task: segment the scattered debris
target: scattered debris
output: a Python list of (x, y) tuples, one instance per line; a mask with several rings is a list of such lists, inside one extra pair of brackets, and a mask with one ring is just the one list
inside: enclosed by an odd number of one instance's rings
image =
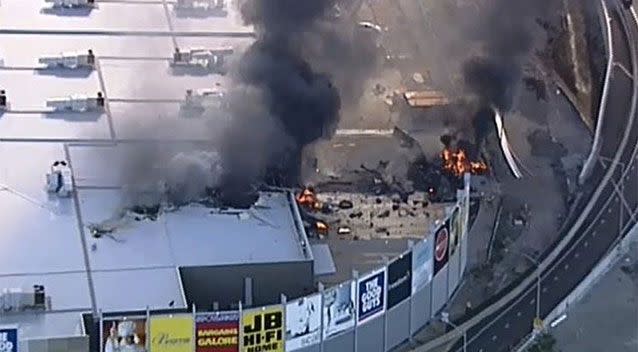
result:
[(158, 203), (157, 205), (148, 206), (144, 206), (138, 205), (129, 208), (129, 210), (133, 216), (134, 220), (139, 221), (145, 220), (147, 219), (152, 221), (156, 221), (160, 213), (161, 207)]
[(448, 105), (450, 101), (442, 92), (430, 90), (426, 90), (422, 91), (408, 91), (401, 93), (410, 108), (429, 108), (437, 106), (443, 106)]
[(338, 206), (342, 209), (352, 209), (353, 207), (353, 202), (349, 200), (343, 200), (339, 202)]
[(94, 238), (100, 238), (105, 235), (108, 234), (112, 233), (115, 229), (116, 228), (109, 228), (102, 226), (98, 224), (93, 224), (88, 226), (88, 228), (91, 234)]
[(374, 86), (373, 90), (373, 94), (376, 96), (379, 96), (385, 93), (386, 92), (386, 88), (384, 86), (379, 83), (378, 83)]
[(317, 221), (315, 224), (317, 230), (320, 235), (327, 235), (329, 230), (329, 226), (324, 222), (322, 221)]
[(322, 209), (322, 205), (318, 201), (313, 187), (306, 187), (297, 197), (296, 199), (299, 205), (311, 211)]
[[(419, 72), (415, 72), (412, 76), (412, 79), (415, 83), (420, 84), (425, 84), (426, 80), (426, 78), (423, 74)], [(429, 81), (429, 73), (427, 73), (427, 78)]]

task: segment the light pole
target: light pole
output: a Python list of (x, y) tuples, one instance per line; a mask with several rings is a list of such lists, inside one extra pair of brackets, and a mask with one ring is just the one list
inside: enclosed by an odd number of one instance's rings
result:
[[(445, 312), (441, 312), (441, 321), (446, 324), (450, 326), (454, 329), (458, 329), (458, 326), (450, 321), (449, 318), (449, 313)], [(465, 329), (463, 332), (463, 352), (467, 352), (467, 335)]]

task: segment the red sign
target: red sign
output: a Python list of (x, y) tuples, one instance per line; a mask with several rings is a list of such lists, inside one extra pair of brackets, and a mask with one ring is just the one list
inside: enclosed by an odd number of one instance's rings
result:
[(239, 348), (239, 316), (238, 312), (214, 312), (212, 313), (198, 314), (196, 318), (196, 352), (238, 352)]
[(441, 261), (445, 259), (445, 256), (447, 252), (448, 244), (448, 232), (447, 228), (443, 227), (437, 232), (436, 239), (435, 253), (435, 257), (437, 261)]
[(435, 236), (435, 244), (434, 255), (435, 259), (434, 266), (434, 276), (447, 264), (448, 258), (449, 232), (449, 219), (436, 231)]

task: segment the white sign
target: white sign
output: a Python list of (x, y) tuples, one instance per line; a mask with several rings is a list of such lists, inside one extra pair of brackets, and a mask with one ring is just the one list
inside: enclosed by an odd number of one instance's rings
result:
[(321, 316), (321, 294), (316, 294), (311, 296), (305, 297), (289, 303), (286, 306), (286, 351), (291, 351), (315, 344), (320, 342)]
[(351, 281), (326, 289), (324, 292), (323, 312), (324, 316), (324, 339), (354, 327), (356, 311), (355, 303), (356, 297), (355, 281)]
[(433, 240), (431, 237), (417, 243), (413, 246), (412, 265), (412, 292), (413, 294), (424, 287), (431, 282), (433, 275), (433, 255), (434, 251), (433, 244)]

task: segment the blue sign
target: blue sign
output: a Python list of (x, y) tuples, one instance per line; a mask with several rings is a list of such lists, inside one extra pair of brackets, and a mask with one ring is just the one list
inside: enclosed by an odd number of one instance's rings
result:
[(361, 278), (358, 283), (358, 322), (361, 323), (371, 319), (381, 314), (385, 311), (385, 298), (386, 293), (385, 276), (385, 266), (383, 270), (375, 272), (366, 277)]
[(0, 327), (0, 352), (18, 352), (18, 327)]

